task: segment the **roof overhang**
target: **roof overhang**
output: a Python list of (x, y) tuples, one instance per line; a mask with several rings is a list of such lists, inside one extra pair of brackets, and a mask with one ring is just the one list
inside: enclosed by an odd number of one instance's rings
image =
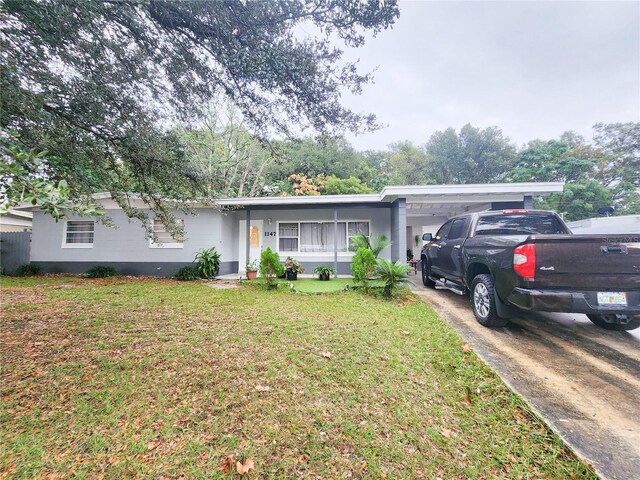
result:
[[(525, 196), (538, 196), (561, 192), (564, 184), (559, 182), (525, 183), (466, 184), (454, 185), (421, 185), (389, 186), (384, 188), (381, 193), (369, 194), (258, 197), (224, 198), (215, 200), (215, 206), (226, 208), (248, 208), (252, 207), (312, 205), (331, 205), (370, 204), (391, 203), (400, 198), (406, 199), (407, 204), (420, 204), (424, 205), (435, 204), (441, 205), (446, 204), (469, 204), (478, 205), (494, 202), (522, 201)], [(93, 198), (99, 201), (108, 209), (114, 209), (119, 208), (108, 192), (94, 194)], [(27, 211), (37, 209), (31, 205), (24, 205), (15, 209)], [(137, 202), (142, 202), (139, 197), (132, 195), (129, 197)], [(206, 206), (193, 202), (192, 207)]]

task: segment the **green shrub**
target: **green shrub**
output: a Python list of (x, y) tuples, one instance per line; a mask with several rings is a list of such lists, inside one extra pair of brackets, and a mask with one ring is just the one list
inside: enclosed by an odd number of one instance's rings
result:
[(37, 265), (31, 264), (24, 264), (19, 266), (16, 270), (16, 276), (33, 276), (38, 275), (41, 271), (41, 267)]
[(175, 279), (181, 281), (194, 281), (200, 279), (200, 272), (197, 266), (183, 266), (176, 271), (174, 275)]
[(200, 276), (207, 278), (209, 278), (217, 276), (219, 272), (221, 254), (216, 251), (215, 246), (208, 249), (203, 249), (196, 253), (195, 260)]
[(384, 298), (391, 298), (397, 289), (402, 286), (407, 285), (410, 281), (407, 275), (409, 268), (408, 264), (398, 261), (395, 263), (385, 259), (378, 259), (376, 269), (376, 276), (384, 285), (383, 292)]
[(264, 277), (268, 285), (273, 285), (277, 276), (284, 274), (284, 266), (281, 265), (278, 254), (269, 247), (261, 252), (260, 273), (262, 277)]
[(103, 278), (115, 276), (119, 276), (117, 272), (113, 267), (98, 265), (91, 268), (86, 272), (86, 276), (90, 278)]
[(352, 275), (355, 282), (360, 283), (366, 282), (373, 276), (376, 264), (376, 259), (374, 253), (369, 249), (361, 246), (357, 251), (352, 260), (351, 267)]

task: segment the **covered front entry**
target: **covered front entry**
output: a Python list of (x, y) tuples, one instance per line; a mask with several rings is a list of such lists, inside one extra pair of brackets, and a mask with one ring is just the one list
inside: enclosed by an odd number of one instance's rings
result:
[[(248, 233), (249, 237), (247, 240), (247, 224), (246, 220), (239, 220), (239, 243), (238, 245), (239, 249), (238, 253), (239, 263), (239, 273), (245, 272), (245, 268), (248, 263), (258, 259), (259, 262), (263, 244), (263, 238), (264, 232), (263, 227), (264, 221), (256, 219), (250, 221)], [(247, 259), (247, 244), (249, 253), (249, 259)]]

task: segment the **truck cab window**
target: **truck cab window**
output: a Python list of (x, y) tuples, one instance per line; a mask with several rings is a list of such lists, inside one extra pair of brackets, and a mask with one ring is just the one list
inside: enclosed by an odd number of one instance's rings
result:
[(434, 240), (440, 240), (447, 237), (448, 234), (451, 227), (452, 223), (451, 221), (448, 221), (439, 229), (435, 236)]
[(464, 237), (466, 235), (467, 219), (461, 218), (462, 219), (457, 219), (453, 221), (450, 229), (447, 236), (447, 239), (452, 240)]

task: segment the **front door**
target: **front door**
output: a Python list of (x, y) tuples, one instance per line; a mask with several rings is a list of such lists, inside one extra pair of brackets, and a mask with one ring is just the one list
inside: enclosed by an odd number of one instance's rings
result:
[(239, 272), (245, 272), (246, 265), (249, 261), (260, 260), (260, 255), (262, 250), (263, 232), (263, 220), (250, 220), (250, 235), (249, 239), (250, 245), (250, 258), (247, 262), (246, 255), (246, 220), (239, 220), (239, 266), (238, 268)]

